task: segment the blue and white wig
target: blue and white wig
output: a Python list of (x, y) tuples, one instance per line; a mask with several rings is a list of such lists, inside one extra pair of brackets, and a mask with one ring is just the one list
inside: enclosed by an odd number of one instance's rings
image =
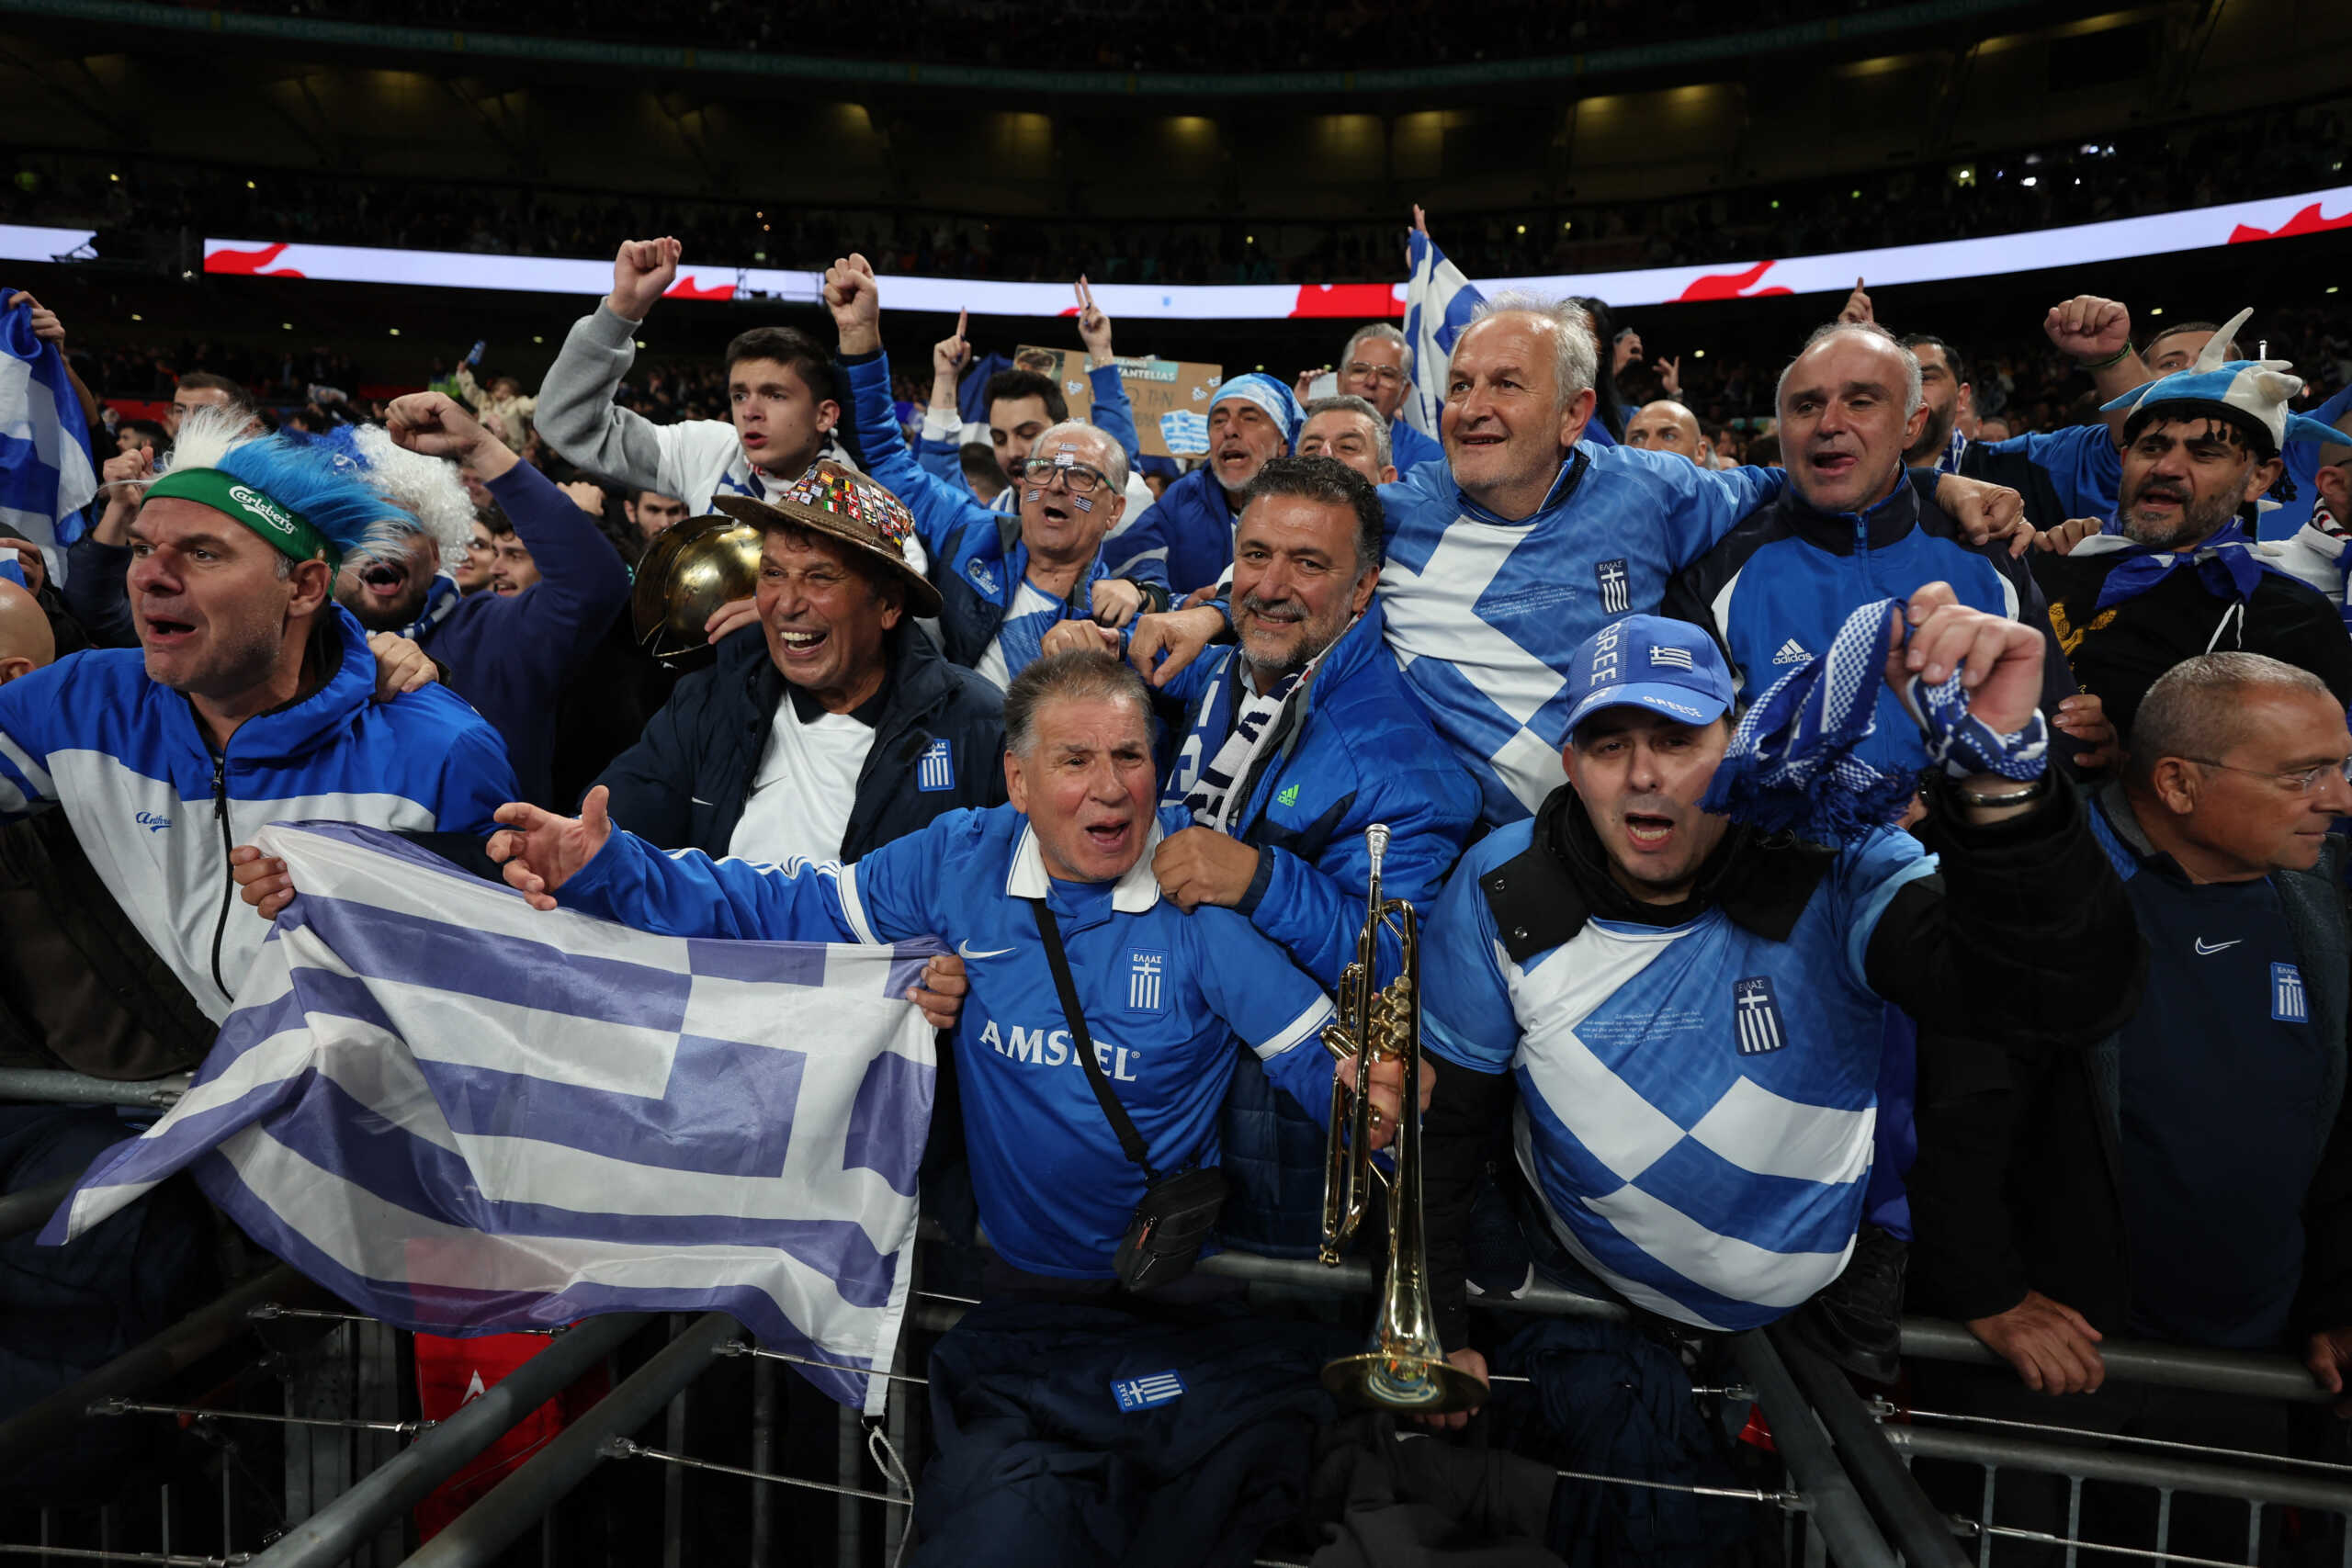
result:
[(171, 450), (170, 472), (214, 468), (266, 496), (285, 509), (300, 515), (347, 560), (361, 556), (401, 553), (407, 539), (423, 526), (415, 513), (397, 500), (362, 465), (322, 441), (288, 434), (258, 434), (251, 430), (244, 412), (207, 406), (186, 416)]

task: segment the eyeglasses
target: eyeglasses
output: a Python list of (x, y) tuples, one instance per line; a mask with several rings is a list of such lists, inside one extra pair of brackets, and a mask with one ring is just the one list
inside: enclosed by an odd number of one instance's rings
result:
[(1060, 476), (1068, 491), (1075, 495), (1091, 494), (1106, 481), (1102, 471), (1090, 466), (1054, 458), (1032, 457), (1023, 461), (1018, 468), (1018, 474), (1040, 489), (1047, 487), (1056, 475)]
[(1351, 377), (1371, 378), (1385, 383), (1401, 383), (1403, 377), (1399, 367), (1365, 362), (1352, 362), (1345, 367), (1345, 373)]
[(2316, 793), (2331, 777), (2352, 784), (2352, 756), (2339, 762), (2323, 763), (2307, 769), (2286, 771), (2256, 770), (2207, 759), (2185, 756), (2182, 760), (2273, 780), (2283, 788), (2306, 794)]

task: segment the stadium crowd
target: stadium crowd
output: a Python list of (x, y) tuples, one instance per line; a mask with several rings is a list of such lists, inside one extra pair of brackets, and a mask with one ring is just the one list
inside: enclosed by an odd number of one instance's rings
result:
[[(1961, 1319), (2000, 1364), (1911, 1371), (1951, 1409), (2284, 1454), (2285, 1416), (2210, 1395), (2103, 1388), (2105, 1340), (2291, 1353), (2333, 1392), (2352, 1364), (2352, 919), (2338, 820), (2352, 816), (2352, 656), (2342, 565), (2352, 536), (2352, 344), (2341, 319), (2210, 306), (2208, 321), (2137, 321), (2125, 300), (2073, 296), (2000, 345), (1944, 341), (1932, 321), (1882, 322), (1866, 286), (1772, 363), (1699, 363), (1643, 344), (1598, 301), (1488, 298), (1435, 360), (1384, 323), (1333, 336), (1327, 366), (1233, 375), (1204, 400), (1204, 430), (1147, 454), (1105, 315), (1080, 279), (1068, 348), (1091, 397), (1081, 417), (1056, 377), (892, 333), (887, 281), (857, 253), (826, 269), (831, 342), (786, 325), (746, 330), (715, 365), (637, 366), (635, 344), (691, 246), (633, 238), (537, 387), (469, 362), (433, 389), (371, 401), (328, 350), (259, 364), (201, 349), (68, 359), (74, 323), (19, 294), (0, 320), (43, 387), (87, 409), (101, 489), (61, 542), (0, 540), (0, 893), (8, 1060), (140, 1079), (199, 1063), (297, 885), (253, 840), (266, 823), (319, 818), (398, 832), (529, 897), (673, 937), (945, 944), (906, 993), (947, 1036), (959, 1110), (933, 1128), (923, 1192), (983, 1301), (933, 1362), (934, 1408), (997, 1366), (1051, 1364), (1089, 1386), (944, 1431), (917, 1493), (918, 1562), (1057, 1560), (1041, 1540), (1129, 1540), (1162, 1498), (993, 1467), (1018, 1444), (1118, 1450), (1104, 1309), (1198, 1317), (1196, 1391), (1315, 1370), (1329, 1337), (1233, 1315), (1234, 1293), (1189, 1266), (1204, 1237), (1281, 1258), (1317, 1253), (1334, 1067), (1322, 1047), (1374, 877), (1421, 916), (1422, 1104), (1392, 1063), (1372, 1076), (1374, 1142), (1421, 1116), (1431, 1292), (1450, 1366), (1528, 1378), (1584, 1410), (1721, 1367), (1724, 1336), (1781, 1322), (1860, 1380), (1894, 1382), (1904, 1308)], [(0, 1416), (154, 1333), (209, 1283), (200, 1203), (169, 1184), (59, 1251), (0, 1242), (2, 1310)], [(1184, 1510), (1210, 1536), (1252, 1545), (1306, 1480), (1300, 1411), (1233, 1397), (1186, 1404), (1187, 1438), (1248, 1459), (1187, 1474)], [(678, 659), (648, 651), (679, 544), (743, 524), (759, 535), (755, 591), (712, 607)], [(0, 1165), (12, 1190), (74, 1172), (130, 1131), (108, 1111), (1, 1105)], [(1628, 1308), (1578, 1347), (1468, 1310), (1541, 1279)], [(1718, 1475), (1720, 1433), (1596, 1420), (1643, 1474)], [(2173, 1551), (2242, 1552), (2245, 1515), (2182, 1498)], [(2005, 1487), (2004, 1523), (2066, 1529), (2066, 1496)], [(103, 393), (169, 400), (160, 421), (111, 418)], [(1736, 1548), (1701, 1508), (1690, 1550)]]

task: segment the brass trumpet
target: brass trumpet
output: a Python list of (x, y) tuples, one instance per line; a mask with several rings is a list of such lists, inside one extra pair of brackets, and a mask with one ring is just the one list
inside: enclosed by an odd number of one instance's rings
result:
[[(1363, 1218), (1374, 1182), (1384, 1184), (1388, 1197), (1388, 1258), (1369, 1350), (1328, 1363), (1320, 1380), (1342, 1402), (1403, 1412), (1434, 1414), (1471, 1408), (1486, 1402), (1487, 1384), (1446, 1361), (1434, 1325), (1429, 1289), (1420, 1175), (1419, 1092), (1422, 1068), (1417, 920), (1409, 903), (1382, 897), (1382, 864), (1391, 834), (1385, 824), (1366, 829), (1369, 866), (1368, 908), (1354, 959), (1340, 978), (1337, 1019), (1322, 1032), (1323, 1043), (1343, 1066), (1334, 1075), (1319, 1259), (1335, 1268)], [(1378, 1115), (1369, 1093), (1373, 1063), (1401, 1058), (1404, 1063), (1403, 1115), (1396, 1134), (1394, 1174), (1384, 1173), (1371, 1161), (1370, 1135)], [(1394, 933), (1403, 959), (1398, 976), (1384, 988), (1376, 984), (1381, 932)]]

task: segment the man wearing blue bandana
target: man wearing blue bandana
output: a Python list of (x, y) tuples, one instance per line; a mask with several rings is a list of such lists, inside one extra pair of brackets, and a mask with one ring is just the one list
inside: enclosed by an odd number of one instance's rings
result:
[(1209, 456), (1204, 465), (1170, 484), (1155, 510), (1159, 533), (1166, 545), (1170, 587), (1178, 600), (1216, 583), (1233, 559), (1233, 535), (1251, 481), (1268, 458), (1293, 454), (1305, 416), (1292, 390), (1269, 375), (1253, 372), (1229, 378), (1213, 395), (1208, 416)]
[[(1540, 1272), (1690, 1328), (1739, 1331), (1778, 1320), (1837, 1279), (1854, 1246), (1871, 1165), (1883, 1015), (1890, 1002), (1962, 1035), (2038, 1051), (2086, 1045), (2127, 1015), (2137, 992), (2136, 940), (2127, 904), (2070, 785), (2045, 769), (2035, 722), (2045, 643), (2030, 627), (1960, 604), (1945, 584), (1923, 584), (1861, 660), (1836, 661), (1826, 696), (1840, 727), (1877, 683), (1920, 687), (1934, 750), (1980, 729), (1988, 739), (1934, 774), (1922, 841), (1890, 827), (1867, 827), (1839, 846), (1764, 829), (1710, 809), (1710, 787), (1734, 748), (1732, 674), (1712, 638), (1687, 624), (1638, 615), (1608, 625), (1578, 649), (1569, 680), (1564, 782), (1533, 814), (1474, 845), (1448, 885), (1423, 935), (1424, 1028), (1444, 1065), (1423, 1132), (1430, 1279), (1438, 1327), (1457, 1365), (1484, 1369), (1466, 1339), (1462, 1235), (1479, 1168), (1514, 1149), (1521, 1225)], [(2063, 901), (2040, 896), (2054, 876), (2073, 892)]]
[(2289, 442), (2333, 443), (2341, 437), (2332, 427), (2287, 411), (2303, 387), (2284, 361), (2225, 361), (2231, 336), (2250, 312), (2243, 312), (2214, 333), (2192, 367), (2161, 378), (2118, 403), (2127, 409), (2120, 508), (2109, 532), (2085, 540), (2066, 554), (2036, 553), (2034, 573), (2050, 600), (2052, 627), (2084, 692), (2098, 697), (2126, 744), (2138, 703), (2156, 678), (2185, 659), (2220, 649), (2260, 653), (2311, 671), (2352, 705), (2352, 643), (2337, 608), (2316, 590), (2267, 566), (2251, 540), (2257, 502), (2281, 479), (2281, 452)]
[(1125, 513), (1128, 457), (1114, 434), (1085, 422), (1065, 421), (1039, 433), (1024, 463), (1016, 515), (996, 513), (959, 481), (948, 482), (926, 471), (910, 451), (893, 405), (888, 363), (880, 344), (878, 285), (865, 256), (840, 259), (826, 274), (825, 297), (840, 331), (840, 349), (867, 471), (909, 508), (942, 601), (940, 625), (945, 655), (1002, 688), (1039, 657), (1046, 633), (1064, 619), (1092, 619), (1116, 628), (1144, 611), (1166, 609), (1170, 597), (1159, 560), (1139, 558), (1125, 576), (1114, 576), (1102, 558), (1102, 545)]

